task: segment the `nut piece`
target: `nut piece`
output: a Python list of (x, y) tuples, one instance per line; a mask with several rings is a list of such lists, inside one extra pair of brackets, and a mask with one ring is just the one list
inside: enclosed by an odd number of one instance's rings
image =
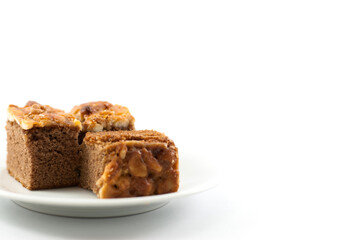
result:
[(125, 145), (123, 145), (123, 147), (120, 151), (120, 155), (121, 159), (125, 159), (127, 152), (127, 146)]
[(119, 165), (115, 158), (113, 158), (113, 160), (109, 163), (106, 166), (104, 170), (103, 177), (104, 182), (112, 184), (121, 176), (121, 168), (119, 168)]
[(111, 184), (107, 183), (102, 186), (99, 191), (97, 195), (100, 198), (111, 198), (124, 197), (128, 197), (130, 196), (129, 192), (130, 184), (130, 178), (126, 176), (122, 176), (117, 179), (116, 183)]
[(128, 162), (129, 170), (132, 176), (139, 177), (147, 177), (147, 168), (141, 157), (141, 155), (139, 151), (134, 151), (129, 154), (128, 155)]
[(178, 157), (176, 151), (173, 149), (170, 148), (166, 149), (158, 154), (157, 158), (158, 160), (165, 169), (168, 169), (174, 167), (176, 168), (177, 166)]
[(134, 123), (135, 119), (130, 113), (127, 107), (122, 106), (118, 105), (114, 105), (108, 102), (102, 101), (92, 102), (82, 104), (74, 107), (70, 112), (75, 115), (76, 119), (77, 119), (81, 122), (83, 127), (83, 131), (93, 132), (97, 132), (105, 130), (134, 130)]
[(158, 173), (162, 171), (162, 167), (158, 162), (153, 156), (152, 153), (147, 150), (148, 149), (143, 148), (141, 151), (143, 160), (146, 164), (148, 168), (150, 173)]
[(122, 176), (115, 182), (117, 183), (113, 186), (117, 189), (118, 192), (122, 193), (122, 195), (128, 195), (128, 191), (130, 188), (130, 177), (128, 176)]
[(152, 195), (154, 191), (155, 190), (153, 181), (152, 179), (144, 178), (133, 178), (131, 181), (131, 189), (133, 189), (136, 193), (136, 195), (141, 196), (143, 196)]

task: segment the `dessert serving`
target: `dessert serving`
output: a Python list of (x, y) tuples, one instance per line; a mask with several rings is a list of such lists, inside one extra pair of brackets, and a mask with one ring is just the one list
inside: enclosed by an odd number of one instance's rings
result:
[(90, 189), (101, 198), (125, 197), (142, 196), (176, 192), (179, 186), (178, 159), (178, 154), (177, 149), (172, 141), (163, 134), (155, 131), (143, 130), (145, 131), (114, 131), (91, 133), (87, 134), (82, 145), (83, 162), (81, 170), (80, 186), (84, 188)]
[(179, 185), (178, 151), (173, 141), (163, 134), (152, 130), (134, 130), (134, 118), (126, 107), (101, 101), (82, 104), (73, 108), (70, 113), (31, 101), (22, 108), (11, 104), (8, 109), (7, 136), (7, 168), (9, 173), (25, 187), (31, 190), (76, 186), (91, 190), (100, 198), (114, 198), (144, 196), (177, 192)]
[(35, 102), (29, 101), (23, 108), (11, 104), (8, 109), (8, 119), (6, 128), (7, 132), (7, 148), (8, 152), (7, 159), (7, 167), (9, 174), (21, 183), (25, 187), (31, 190), (71, 186), (77, 185), (79, 181), (80, 162), (79, 153), (78, 136), (81, 129), (81, 124), (73, 115), (46, 105), (41, 105)]

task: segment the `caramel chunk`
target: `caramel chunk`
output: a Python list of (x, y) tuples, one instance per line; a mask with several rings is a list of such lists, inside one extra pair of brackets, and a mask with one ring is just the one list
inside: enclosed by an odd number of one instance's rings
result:
[(24, 107), (19, 107), (15, 105), (9, 105), (8, 110), (8, 120), (11, 122), (15, 122), (20, 125), (22, 129), (26, 130), (31, 129), (34, 127), (62, 126), (73, 128), (81, 130), (81, 123), (73, 115), (47, 105), (42, 105), (38, 103), (33, 101), (29, 101)]
[(135, 119), (130, 113), (127, 107), (122, 106), (118, 105), (114, 105), (108, 102), (102, 101), (96, 102), (90, 102), (82, 104), (73, 108), (70, 112), (82, 123), (83, 131), (86, 132), (97, 132), (105, 130), (134, 130), (134, 123)]

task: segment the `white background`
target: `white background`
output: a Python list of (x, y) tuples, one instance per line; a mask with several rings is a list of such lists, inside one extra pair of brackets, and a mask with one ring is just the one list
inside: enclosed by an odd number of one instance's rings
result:
[[(96, 100), (105, 100), (127, 106), (135, 117), (137, 129), (151, 128), (164, 132), (174, 140), (182, 152), (196, 151), (218, 166), (224, 176), (221, 186), (207, 192), (175, 201), (154, 212), (128, 217), (108, 219), (74, 219), (49, 216), (24, 210), (5, 199), (0, 199), (0, 225), (1, 239), (236, 239), (359, 239), (359, 151), (359, 93), (359, 7), (356, 1), (224, 1), (24, 1), (0, 1), (0, 122), (5, 126), (7, 104), (23, 105), (29, 99), (67, 110), (75, 104)], [(0, 162), (4, 164), (6, 156), (5, 131), (1, 126)]]

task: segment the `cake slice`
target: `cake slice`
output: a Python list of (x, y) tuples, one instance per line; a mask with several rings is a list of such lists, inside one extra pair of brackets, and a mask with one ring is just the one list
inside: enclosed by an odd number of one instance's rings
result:
[(79, 155), (78, 135), (81, 129), (81, 124), (73, 115), (46, 105), (42, 105), (33, 101), (29, 101), (24, 107), (20, 107), (13, 105), (8, 106), (8, 119), (6, 128), (7, 132), (7, 169), (10, 175), (20, 182), (23, 186), (31, 190), (64, 187), (78, 185), (79, 181), (80, 160)]
[(81, 187), (92, 190), (99, 198), (113, 198), (143, 196), (176, 192), (179, 186), (178, 155), (178, 151), (173, 141), (163, 134), (155, 131), (146, 130), (140, 131), (115, 131), (93, 132), (87, 133), (82, 145), (82, 156), (83, 162), (81, 171), (80, 184)]

